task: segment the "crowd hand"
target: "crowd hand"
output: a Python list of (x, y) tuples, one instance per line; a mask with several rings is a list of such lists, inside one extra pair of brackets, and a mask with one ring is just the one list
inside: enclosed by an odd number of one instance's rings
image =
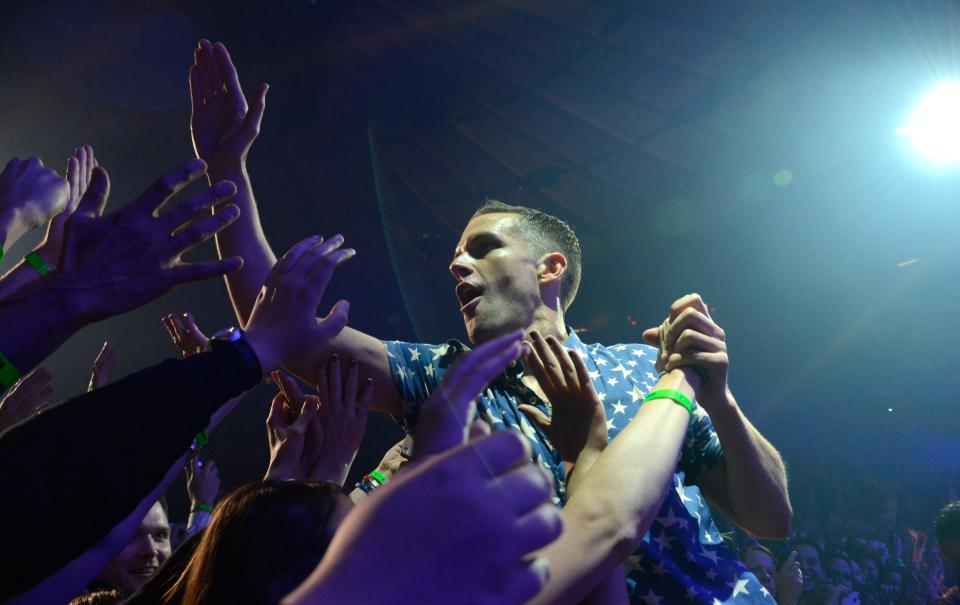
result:
[[(407, 603), (455, 602), (466, 594), (471, 602), (520, 605), (537, 594), (548, 579), (548, 561), (530, 555), (557, 538), (562, 530), (560, 511), (549, 502), (553, 491), (551, 480), (542, 469), (529, 463), (531, 452), (526, 439), (511, 431), (496, 431), (445, 451), (432, 451), (432, 457), (407, 470), (369, 496), (345, 518), (328, 548), (328, 554), (310, 577), (282, 602), (287, 605), (318, 602)], [(402, 582), (367, 582), (369, 569), (398, 569)], [(518, 355), (521, 347), (518, 335), (485, 352), (506, 350)], [(437, 519), (443, 519), (443, 527), (438, 530)], [(411, 548), (415, 548), (417, 556), (411, 558)]]
[(243, 166), (250, 148), (259, 133), (268, 86), (262, 83), (254, 93), (252, 107), (248, 107), (247, 101), (240, 85), (237, 71), (227, 50), (222, 43), (211, 44), (210, 40), (202, 39), (194, 51), (194, 63), (190, 70), (189, 77), (192, 110), (190, 126), (193, 143), (197, 157), (207, 161), (212, 174), (217, 175)]
[(774, 580), (777, 594), (777, 601), (779, 605), (795, 605), (799, 600), (803, 590), (803, 576), (800, 564), (797, 560), (797, 552), (793, 550), (783, 564), (775, 574)]
[(490, 340), (458, 359), (448, 371), (432, 395), (423, 403), (419, 414), (415, 457), (416, 461), (464, 443), (469, 435), (476, 407), (475, 400), (493, 379), (509, 365), (527, 352), (527, 345), (521, 341), (522, 332), (516, 331)]
[(325, 240), (320, 236), (310, 237), (294, 245), (272, 268), (255, 302), (246, 326), (247, 341), (256, 352), (264, 372), (269, 372), (287, 361), (302, 357), (322, 348), (347, 325), (349, 305), (345, 300), (338, 301), (326, 317), (317, 319), (317, 308), (336, 267), (354, 256), (355, 250), (341, 247), (345, 241), (341, 235)]
[(590, 452), (598, 454), (607, 446), (607, 431), (604, 407), (594, 389), (584, 361), (576, 351), (566, 349), (555, 337), (549, 335), (545, 340), (539, 332), (535, 331), (531, 333), (532, 348), (525, 358), (526, 365), (533, 373), (551, 406), (551, 415), (548, 416), (535, 406), (523, 404), (518, 408), (545, 432), (564, 462), (574, 463), (585, 449)]
[(412, 456), (414, 439), (411, 435), (407, 435), (387, 450), (377, 467), (376, 470), (388, 478), (396, 474), (399, 470), (410, 462)]
[(352, 363), (344, 383), (341, 387), (341, 371), (338, 357), (334, 354), (328, 364), (317, 364), (316, 375), (318, 397), (304, 395), (295, 380), (281, 372), (274, 372), (273, 377), (281, 392), (275, 398), (267, 420), (268, 440), (271, 451), (271, 461), (266, 479), (289, 479), (330, 482), (343, 484), (362, 441), (372, 394), (372, 379), (367, 379), (360, 387), (359, 364)]
[(185, 470), (187, 485), (187, 491), (191, 504), (191, 511), (198, 505), (213, 507), (220, 489), (221, 482), (216, 463), (212, 460), (202, 460), (198, 455), (188, 458)]
[(66, 177), (69, 189), (69, 195), (64, 209), (49, 220), (45, 237), (36, 250), (48, 264), (55, 265), (60, 259), (65, 229), (69, 219), (76, 210), (82, 197), (89, 186), (94, 169), (99, 165), (94, 155), (93, 148), (87, 144), (76, 148), (73, 155), (68, 158)]
[(928, 538), (926, 533), (909, 527), (906, 531), (911, 540), (912, 546), (912, 554), (911, 559), (914, 564), (920, 564), (923, 560)]
[(45, 167), (39, 158), (33, 157), (27, 159), (11, 158), (0, 174), (0, 227), (6, 231), (4, 241), (0, 241), (0, 247), (7, 250), (25, 233), (47, 222), (52, 217), (65, 208), (70, 194), (67, 182), (54, 171)]
[(162, 322), (178, 350), (182, 359), (186, 358), (206, 350), (210, 339), (200, 331), (191, 313), (185, 313), (179, 316), (170, 314), (162, 318)]
[(56, 273), (73, 282), (80, 311), (91, 322), (137, 308), (183, 283), (202, 280), (232, 272), (242, 267), (242, 259), (236, 257), (213, 261), (186, 263), (179, 258), (187, 251), (205, 241), (239, 217), (239, 209), (234, 205), (225, 205), (210, 217), (208, 208), (231, 197), (237, 192), (233, 183), (224, 181), (188, 199), (162, 215), (157, 214), (161, 207), (180, 190), (204, 174), (206, 167), (202, 161), (192, 160), (160, 178), (143, 194), (119, 210), (100, 216), (109, 196), (109, 179), (103, 167), (94, 168), (90, 184), (67, 225), (62, 255)]
[(108, 342), (104, 343), (93, 364), (87, 391), (89, 392), (104, 387), (108, 382), (108, 373), (110, 369), (114, 364), (118, 357), (115, 351)]
[(47, 401), (53, 392), (52, 380), (53, 376), (45, 369), (41, 367), (35, 369), (15, 382), (0, 400), (0, 432), (24, 420), (47, 406)]
[[(690, 384), (697, 390), (697, 400), (709, 409), (714, 405), (727, 401), (728, 390), (727, 381), (729, 362), (724, 330), (717, 325), (710, 315), (707, 306), (698, 294), (689, 294), (672, 303), (669, 316), (660, 327), (647, 329), (643, 334), (644, 342), (659, 348), (657, 371), (668, 371), (687, 368), (694, 371), (698, 379)], [(687, 372), (688, 380), (693, 377)]]

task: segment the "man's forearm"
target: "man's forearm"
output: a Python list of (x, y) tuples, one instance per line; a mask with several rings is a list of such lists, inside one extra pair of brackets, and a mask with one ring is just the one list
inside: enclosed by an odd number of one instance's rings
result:
[(236, 204), (240, 209), (240, 217), (231, 225), (216, 234), (216, 244), (220, 259), (236, 256), (240, 256), (245, 260), (241, 270), (225, 275), (228, 291), (240, 324), (245, 325), (261, 287), (267, 275), (276, 262), (276, 257), (267, 241), (261, 225), (249, 177), (245, 166), (239, 165), (234, 168), (209, 175), (211, 184), (224, 180), (232, 180), (237, 188), (237, 194), (226, 203)]
[(786, 470), (779, 453), (746, 418), (732, 394), (728, 390), (726, 403), (709, 411), (724, 453), (722, 475), (716, 478), (723, 483), (722, 491), (726, 494), (725, 512), (741, 527), (758, 538), (782, 539), (788, 536), (792, 519), (792, 510), (788, 493)]

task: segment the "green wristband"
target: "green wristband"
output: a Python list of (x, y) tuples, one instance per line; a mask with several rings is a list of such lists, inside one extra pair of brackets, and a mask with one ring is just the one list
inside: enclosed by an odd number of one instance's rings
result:
[(384, 474), (377, 470), (373, 470), (367, 475), (378, 481), (381, 485), (388, 483), (388, 478)]
[(4, 390), (9, 388), (21, 378), (21, 374), (11, 362), (0, 352), (0, 390)]
[(209, 439), (209, 432), (205, 429), (196, 434), (196, 443), (197, 449), (202, 449), (208, 443)]
[(691, 414), (693, 413), (693, 404), (689, 398), (679, 391), (666, 389), (661, 389), (650, 392), (644, 399), (644, 403), (656, 399), (669, 399), (683, 407)]
[(42, 276), (50, 273), (52, 269), (39, 255), (36, 251), (32, 251), (24, 257), (25, 261)]
[(212, 514), (214, 511), (213, 507), (208, 505), (198, 504), (191, 509), (191, 513), (206, 512)]

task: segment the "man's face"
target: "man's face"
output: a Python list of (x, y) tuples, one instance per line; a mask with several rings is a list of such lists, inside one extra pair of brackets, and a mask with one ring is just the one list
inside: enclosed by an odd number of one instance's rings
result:
[(852, 576), (850, 566), (845, 559), (834, 558), (827, 561), (826, 576), (834, 586), (842, 586), (852, 590)]
[(954, 581), (960, 580), (960, 538), (955, 538), (951, 539), (946, 539), (941, 546), (941, 555), (945, 569)]
[(866, 586), (871, 587), (875, 586), (879, 575), (879, 570), (875, 561), (871, 558), (864, 558), (859, 561), (862, 570)]
[(449, 269), (457, 280), (456, 294), (460, 304), (468, 337), (474, 343), (481, 343), (503, 334), (530, 326), (535, 312), (541, 301), (537, 272), (539, 259), (532, 255), (516, 227), (517, 215), (509, 213), (494, 213), (474, 217), (467, 225), (458, 243)]
[(161, 505), (158, 501), (151, 508), (141, 523), (132, 540), (114, 560), (101, 570), (96, 579), (100, 582), (118, 590), (126, 597), (134, 593), (142, 587), (171, 554), (169, 522)]
[(751, 548), (745, 554), (743, 558), (743, 562), (746, 567), (755, 574), (762, 585), (770, 592), (772, 596), (776, 597), (776, 586), (774, 576), (776, 571), (772, 557), (762, 550)]
[(806, 544), (800, 544), (795, 547), (797, 554), (797, 561), (800, 563), (803, 574), (803, 592), (809, 592), (813, 590), (815, 585), (823, 577), (823, 572), (818, 552), (813, 546)]

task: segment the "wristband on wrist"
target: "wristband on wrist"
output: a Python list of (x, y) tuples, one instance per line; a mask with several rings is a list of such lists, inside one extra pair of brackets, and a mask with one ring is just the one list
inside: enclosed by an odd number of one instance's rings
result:
[(0, 391), (8, 389), (21, 378), (21, 374), (11, 362), (0, 352)]
[(206, 512), (212, 514), (214, 511), (213, 507), (211, 506), (200, 504), (198, 504), (193, 506), (191, 510), (191, 514), (199, 512)]
[(36, 251), (32, 251), (25, 256), (24, 259), (36, 272), (42, 276), (49, 274), (53, 270)]
[(693, 404), (689, 398), (680, 391), (667, 389), (658, 389), (648, 394), (644, 399), (644, 403), (657, 399), (668, 399), (673, 401), (685, 409), (691, 414), (693, 413)]
[(385, 484), (390, 480), (384, 474), (377, 470), (374, 470), (369, 473), (368, 477), (369, 477), (375, 480), (380, 484)]

